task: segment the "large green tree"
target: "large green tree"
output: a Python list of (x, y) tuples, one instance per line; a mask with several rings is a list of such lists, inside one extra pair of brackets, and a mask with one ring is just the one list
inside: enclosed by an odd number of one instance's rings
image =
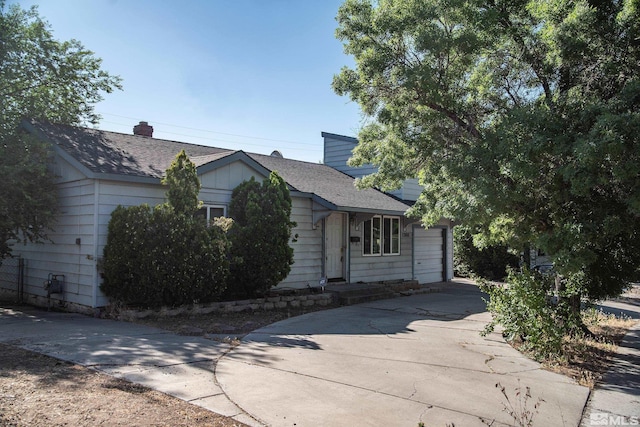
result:
[(49, 26), (38, 14), (36, 7), (23, 11), (18, 5), (6, 5), (4, 1), (0, 0), (0, 97), (2, 103), (0, 117), (0, 260), (11, 253), (9, 242), (22, 241), (38, 241), (46, 238), (47, 232), (52, 226), (55, 217), (56, 195), (53, 184), (55, 178), (47, 168), (48, 150), (44, 144), (18, 131), (21, 118), (41, 119), (66, 124), (97, 123), (98, 117), (94, 110), (94, 104), (100, 101), (104, 92), (108, 93), (120, 86), (120, 79), (102, 70), (100, 60), (75, 40), (61, 42), (54, 39)]
[(339, 10), (337, 37), (344, 42), (345, 51), (355, 58), (355, 69), (345, 68), (334, 78), (333, 87), (338, 94), (350, 96), (370, 119), (360, 132), (352, 164), (375, 163), (380, 170), (360, 183), (393, 189), (406, 177), (418, 177), (425, 189), (411, 212), (430, 225), (443, 216), (481, 227), (477, 241), (523, 247), (528, 242), (550, 254), (569, 294), (600, 298), (618, 294), (634, 275), (640, 263), (640, 2), (636, 0), (603, 1), (588, 0), (347, 0)]

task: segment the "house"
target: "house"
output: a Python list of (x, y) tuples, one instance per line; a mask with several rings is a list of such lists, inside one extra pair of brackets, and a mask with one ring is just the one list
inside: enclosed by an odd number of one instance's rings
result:
[[(23, 129), (52, 146), (52, 163), (58, 182), (60, 209), (59, 219), (50, 237), (52, 242), (14, 246), (14, 253), (25, 259), (24, 292), (32, 302), (48, 297), (58, 299), (77, 308), (102, 307), (109, 303), (100, 290), (100, 264), (111, 213), (119, 205), (130, 206), (144, 203), (155, 205), (164, 202), (166, 188), (161, 185), (162, 177), (176, 155), (183, 149), (196, 166), (201, 183), (200, 199), (204, 204), (202, 214), (211, 217), (225, 215), (234, 187), (254, 176), (259, 182), (276, 170), (287, 183), (292, 197), (292, 219), (298, 226), (292, 231), (299, 236), (291, 244), (294, 250), (294, 263), (288, 277), (277, 286), (284, 289), (317, 286), (321, 278), (338, 283), (370, 282), (415, 279), (421, 282), (438, 282), (452, 278), (450, 224), (444, 222), (436, 228), (425, 230), (416, 222), (404, 216), (408, 204), (375, 189), (356, 190), (353, 177), (327, 165), (285, 159), (276, 152), (270, 156), (153, 138), (153, 128), (144, 121), (135, 126), (133, 135), (33, 121), (23, 121)], [(50, 295), (42, 284), (53, 275), (64, 282), (64, 293)]]
[[(377, 168), (372, 165), (366, 165), (359, 167), (351, 167), (347, 163), (358, 143), (356, 138), (325, 132), (321, 132), (324, 142), (324, 156), (323, 163), (331, 167), (356, 178), (360, 178), (376, 172)], [(388, 193), (410, 205), (416, 202), (423, 188), (419, 183), (417, 179), (406, 179), (400, 189), (397, 189)]]
[[(437, 225), (426, 230), (418, 223), (413, 223), (411, 232), (414, 245), (413, 264), (413, 277), (423, 283), (436, 281), (437, 275), (442, 275), (442, 281), (453, 280), (453, 222), (442, 218)], [(348, 165), (348, 161), (358, 143), (356, 138), (326, 132), (322, 132), (324, 151), (324, 164), (347, 174), (355, 178), (360, 178), (376, 172), (377, 168), (372, 165), (365, 165), (361, 167), (353, 167)], [(400, 188), (389, 193), (409, 206), (416, 202), (423, 188), (416, 178), (405, 180)], [(441, 246), (443, 250), (436, 250)], [(439, 270), (439, 266), (443, 267)]]

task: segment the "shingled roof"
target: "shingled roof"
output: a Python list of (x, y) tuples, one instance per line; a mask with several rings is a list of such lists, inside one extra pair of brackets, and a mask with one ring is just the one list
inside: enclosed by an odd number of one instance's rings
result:
[(325, 165), (250, 153), (248, 155), (270, 171), (277, 171), (289, 185), (301, 192), (314, 194), (331, 203), (338, 209), (348, 209), (360, 211), (384, 211), (405, 212), (408, 206), (394, 198), (374, 189), (364, 189), (360, 190), (355, 187), (355, 179), (344, 173)]
[(375, 189), (358, 190), (352, 177), (325, 165), (188, 143), (113, 132), (33, 121), (24, 121), (23, 126), (27, 131), (57, 146), (60, 152), (73, 159), (94, 177), (105, 175), (123, 178), (153, 180), (160, 180), (178, 152), (184, 150), (201, 172), (214, 169), (231, 159), (243, 161), (253, 167), (264, 168), (263, 172), (277, 171), (287, 183), (293, 191), (313, 195), (332, 209), (365, 212), (393, 213), (402, 214), (409, 206)]
[(187, 143), (93, 129), (32, 121), (23, 121), (23, 125), (28, 131), (57, 146), (91, 172), (95, 174), (110, 174), (161, 179), (175, 157), (181, 150), (185, 150), (190, 159), (199, 159), (203, 162), (210, 162), (216, 156), (220, 157), (234, 153), (229, 150)]

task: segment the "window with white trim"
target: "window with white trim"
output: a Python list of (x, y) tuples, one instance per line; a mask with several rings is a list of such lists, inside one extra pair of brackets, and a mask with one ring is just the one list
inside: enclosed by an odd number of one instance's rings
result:
[(197, 218), (204, 220), (209, 225), (210, 221), (217, 217), (224, 217), (226, 213), (226, 206), (207, 205), (203, 205), (194, 215), (196, 219)]
[(375, 216), (369, 220), (363, 222), (363, 255), (368, 256), (377, 256), (400, 255), (400, 218), (388, 216)]

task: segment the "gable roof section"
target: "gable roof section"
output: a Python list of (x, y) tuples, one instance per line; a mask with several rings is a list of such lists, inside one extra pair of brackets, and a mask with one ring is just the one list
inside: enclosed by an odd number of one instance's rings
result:
[(351, 176), (325, 165), (250, 153), (248, 155), (269, 170), (278, 172), (286, 182), (296, 190), (305, 193), (312, 193), (331, 204), (332, 209), (345, 211), (354, 210), (361, 212), (382, 213), (404, 213), (409, 206), (375, 189), (358, 189), (354, 186), (355, 181)]
[(325, 165), (193, 144), (114, 132), (33, 121), (23, 121), (24, 129), (53, 144), (59, 154), (79, 166), (88, 177), (96, 179), (101, 178), (140, 182), (158, 183), (178, 153), (183, 149), (202, 174), (240, 160), (266, 177), (271, 171), (277, 171), (287, 183), (291, 190), (307, 196), (331, 210), (402, 214), (407, 210), (407, 205), (375, 189), (357, 190), (352, 177)]

